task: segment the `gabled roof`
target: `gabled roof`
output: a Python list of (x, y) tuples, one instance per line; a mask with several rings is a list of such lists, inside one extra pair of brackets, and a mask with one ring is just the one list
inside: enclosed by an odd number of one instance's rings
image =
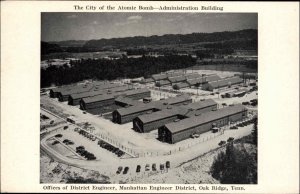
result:
[(164, 100), (154, 101), (148, 103), (142, 104), (136, 105), (138, 106), (133, 106), (125, 108), (121, 108), (116, 110), (120, 115), (125, 115), (132, 114), (138, 112), (155, 109), (161, 110), (166, 108), (167, 106), (175, 104), (189, 100), (191, 100), (191, 98), (185, 95), (181, 95), (183, 96), (179, 96), (170, 98)]
[(202, 76), (200, 74), (196, 73), (193, 73), (185, 75), (186, 79), (194, 79), (199, 78)]
[(195, 116), (195, 111), (198, 110), (217, 104), (214, 100), (208, 99), (208, 100), (196, 102), (185, 105), (178, 106), (174, 106), (170, 105), (161, 111), (154, 112), (150, 114), (147, 114), (138, 116), (138, 119), (142, 121), (143, 123), (147, 123), (159, 120), (170, 117), (174, 116), (179, 115), (190, 117), (191, 116)]
[(132, 99), (127, 97), (121, 96), (117, 97), (117, 99), (116, 97), (115, 102), (119, 102), (125, 104), (133, 106), (136, 105), (142, 104), (144, 103), (136, 100), (134, 100)]
[(71, 94), (70, 97), (71, 98), (74, 100), (74, 99), (78, 99), (90, 97), (98, 95), (101, 95), (106, 93), (106, 91), (102, 90), (98, 91), (92, 91), (81, 93)]
[(193, 110), (197, 110), (201, 109), (215, 105), (217, 105), (217, 104), (214, 100), (210, 99), (206, 99), (206, 100), (201, 101), (188, 104), (187, 107), (193, 109)]
[(64, 90), (63, 90), (59, 93), (64, 96), (66, 95), (70, 95), (73, 94), (86, 92), (90, 91), (93, 87), (93, 85), (91, 84), (86, 84), (84, 85), (78, 85), (68, 89)]
[(82, 101), (87, 104), (90, 103), (101, 101), (108, 100), (116, 98), (112, 95), (102, 94), (104, 95), (99, 95), (91, 97), (83, 98)]
[(143, 93), (150, 92), (150, 90), (146, 88), (139, 88), (141, 89), (136, 89), (130, 90), (123, 92), (123, 95), (128, 96), (139, 94)]
[(159, 120), (170, 117), (175, 116), (179, 114), (181, 114), (186, 111), (186, 109), (174, 106), (171, 107), (171, 109), (168, 109), (168, 108), (161, 111), (154, 112), (150, 114), (147, 114), (138, 116), (138, 119), (144, 123), (148, 123)]
[(93, 90), (87, 92), (81, 93), (71, 94), (70, 97), (71, 98), (74, 100), (74, 99), (78, 99), (90, 97), (98, 95), (108, 94), (110, 92), (119, 92), (128, 90), (128, 86), (122, 85), (124, 86), (121, 86), (113, 88), (101, 89), (97, 89), (96, 91), (94, 87), (93, 89), (95, 90)]
[(221, 119), (221, 118), (238, 113), (243, 111), (246, 110), (244, 106), (240, 104), (232, 106), (229, 106), (225, 108), (219, 109), (216, 111), (207, 112), (207, 113), (199, 115), (199, 116), (192, 117), (176, 122), (166, 124), (165, 126), (171, 133), (175, 133), (191, 128), (196, 127), (205, 123), (212, 122), (215, 120)]
[(217, 75), (208, 75), (194, 79), (188, 79), (187, 82), (188, 83), (192, 86), (192, 85), (196, 85), (196, 84), (200, 83), (200, 84), (212, 81), (220, 80), (221, 78)]
[(182, 75), (180, 76), (172, 77), (168, 77), (168, 80), (173, 83), (185, 81), (186, 79), (186, 77)]
[(154, 79), (152, 78), (148, 78), (143, 80), (142, 79), (141, 83), (147, 83), (154, 82)]
[(167, 74), (155, 74), (151, 76), (153, 77), (152, 78), (156, 81), (160, 80), (167, 79)]
[(221, 78), (217, 75), (210, 75), (206, 77), (206, 81), (211, 82), (209, 81), (214, 81), (221, 80)]
[(176, 72), (168, 73), (168, 75), (173, 77), (177, 76), (184, 75), (184, 72), (182, 71), (174, 71)]
[(229, 77), (231, 78), (227, 78), (216, 81), (209, 82), (208, 84), (212, 86), (213, 87), (217, 88), (218, 87), (222, 87), (226, 86), (230, 84), (236, 84), (244, 82), (242, 81), (244, 80), (238, 77)]
[(181, 82), (174, 84), (173, 87), (175, 90), (177, 86), (178, 89), (189, 87), (190, 85), (186, 82)]
[(159, 87), (162, 86), (166, 85), (170, 85), (172, 83), (168, 80), (161, 80), (157, 82), (156, 83), (155, 85)]
[(132, 114), (138, 112), (150, 110), (151, 110), (155, 107), (151, 104), (150, 103), (146, 104), (140, 104), (138, 105), (125, 108), (121, 108), (116, 110), (120, 115), (127, 115)]

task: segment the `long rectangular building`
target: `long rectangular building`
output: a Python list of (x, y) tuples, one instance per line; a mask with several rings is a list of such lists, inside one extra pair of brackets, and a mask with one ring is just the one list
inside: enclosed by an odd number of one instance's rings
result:
[(151, 92), (147, 89), (145, 88), (141, 88), (143, 89), (130, 90), (123, 92), (115, 92), (115, 93), (99, 95), (91, 97), (83, 98), (80, 101), (80, 107), (82, 110), (86, 110), (89, 111), (89, 110), (102, 108), (106, 106), (114, 105), (116, 103), (115, 100), (117, 98), (121, 96), (137, 100), (140, 99), (151, 96)]
[(243, 79), (240, 78), (240, 77), (234, 76), (236, 77), (232, 77), (221, 79), (222, 80), (212, 81), (207, 83), (202, 86), (203, 91), (204, 90), (213, 91), (215, 89), (223, 88), (226, 87), (230, 87), (230, 86), (238, 84), (243, 83)]
[(165, 100), (155, 101), (145, 104), (141, 104), (134, 106), (133, 106), (126, 108), (121, 108), (114, 111), (112, 117), (113, 115), (113, 122), (121, 124), (125, 123), (130, 122), (135, 118), (140, 115), (141, 115), (158, 111), (162, 110), (166, 108), (170, 105), (178, 106), (183, 104), (186, 103), (191, 103), (192, 99), (188, 96), (182, 95), (183, 96), (179, 96), (166, 99)]
[(210, 131), (214, 125), (218, 127), (224, 126), (232, 122), (238, 121), (246, 118), (247, 114), (247, 109), (243, 105), (239, 104), (238, 105), (230, 106), (214, 111), (208, 112), (204, 114), (200, 114), (199, 116), (192, 117), (175, 122), (169, 123), (159, 128), (158, 133), (158, 137), (161, 141), (173, 144), (180, 141), (190, 138), (194, 134), (201, 134)]
[(94, 86), (91, 84), (87, 84), (83, 85), (78, 85), (73, 87), (66, 90), (61, 90), (63, 91), (58, 92), (57, 96), (59, 100), (59, 101), (64, 102), (62, 101), (67, 101), (70, 95), (73, 94), (77, 94), (91, 91), (92, 90)]
[(73, 87), (63, 90), (62, 90), (56, 94), (59, 99), (59, 101), (68, 101), (70, 96), (70, 95), (75, 94), (86, 93), (95, 90), (101, 90), (110, 88), (119, 87), (121, 86), (121, 84), (115, 83), (96, 82), (95, 82), (92, 82), (87, 84), (81, 85), (77, 85)]
[(214, 100), (210, 99), (206, 99), (208, 100), (196, 102), (185, 105), (177, 106), (170, 106), (165, 109), (161, 111), (153, 112), (155, 113), (141, 115), (133, 119), (133, 129), (136, 131), (144, 133), (145, 132), (149, 132), (153, 130), (157, 129), (168, 123), (172, 122), (177, 119), (182, 119), (190, 117), (201, 114), (202, 113), (211, 111), (217, 109), (217, 104)]
[[(71, 105), (79, 105), (81, 99), (84, 98), (91, 97), (99, 95), (107, 94), (115, 92), (120, 92), (128, 90), (128, 86), (124, 85), (120, 86), (116, 85), (109, 85), (111, 86), (114, 88), (99, 88), (95, 87), (92, 91), (81, 93), (71, 94), (68, 99), (68, 104)], [(115, 87), (112, 86), (117, 86)]]

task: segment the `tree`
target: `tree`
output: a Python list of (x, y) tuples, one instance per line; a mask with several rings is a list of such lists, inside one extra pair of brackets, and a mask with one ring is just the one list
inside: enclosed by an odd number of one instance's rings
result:
[(257, 146), (258, 137), (257, 134), (258, 132), (257, 131), (258, 127), (257, 129), (257, 122), (258, 124), (257, 116), (254, 120), (254, 124), (252, 132), (252, 136), (253, 140), (252, 138), (253, 144)]
[(257, 160), (255, 156), (251, 155), (247, 152), (243, 146), (241, 149), (235, 148), (233, 141), (232, 141), (227, 144), (225, 152), (220, 152), (215, 159), (211, 167), (211, 172), (213, 177), (218, 180), (223, 184), (244, 184), (257, 183)]

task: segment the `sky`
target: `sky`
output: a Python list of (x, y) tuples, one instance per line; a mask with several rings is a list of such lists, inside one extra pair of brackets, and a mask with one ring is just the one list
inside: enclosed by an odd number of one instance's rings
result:
[(41, 14), (41, 29), (42, 41), (84, 40), (89, 40), (93, 39), (129, 37), (136, 36), (145, 36), (171, 34), (187, 34), (197, 32), (210, 32), (233, 31), (245, 29), (257, 29), (258, 18), (256, 13), (139, 13), (129, 13), (78, 13), (74, 12), (66, 13), (59, 13), (50, 12)]

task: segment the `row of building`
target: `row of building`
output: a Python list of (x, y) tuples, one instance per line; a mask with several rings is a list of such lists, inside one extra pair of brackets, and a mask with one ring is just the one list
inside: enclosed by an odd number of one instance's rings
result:
[(151, 91), (145, 88), (139, 89), (128, 88), (130, 87), (127, 85), (123, 85), (115, 83), (101, 82), (93, 82), (91, 83), (72, 86), (67, 86), (56, 88), (50, 89), (50, 97), (59, 99), (59, 101), (68, 101), (68, 105), (80, 105), (80, 109), (85, 110), (90, 113), (95, 114), (102, 113), (101, 109), (107, 109), (108, 111), (112, 109), (116, 109), (119, 107), (126, 107), (144, 103), (137, 101), (151, 96)]
[(113, 119), (113, 122), (121, 124), (130, 122), (137, 117), (141, 115), (148, 114), (166, 109), (169, 107), (174, 106), (179, 106), (185, 104), (191, 103), (193, 101), (192, 100), (189, 96), (185, 95), (181, 95), (179, 96), (173, 97), (166, 99), (157, 101), (153, 101), (148, 103), (143, 103), (137, 104), (133, 106), (118, 109), (114, 111), (113, 111), (112, 115)]
[(238, 105), (231, 106), (213, 111), (207, 112), (204, 114), (200, 114), (199, 116), (195, 116), (181, 120), (176, 120), (158, 128), (158, 139), (161, 141), (173, 144), (180, 141), (190, 138), (193, 134), (201, 134), (207, 132), (211, 130), (215, 127), (221, 127), (227, 125), (232, 122), (240, 121), (247, 117), (247, 109), (242, 105), (238, 104)]
[(221, 127), (230, 123), (241, 120), (247, 117), (247, 109), (241, 104), (229, 106), (218, 110), (218, 105), (213, 99), (208, 99), (193, 103), (191, 99), (187, 96), (184, 95), (145, 104), (138, 104), (125, 108), (116, 109), (112, 114), (112, 121), (120, 124), (127, 123), (132, 121), (134, 130), (141, 133), (146, 133), (158, 129), (158, 137), (160, 141), (171, 143), (175, 143), (189, 138), (193, 135), (207, 132), (211, 130), (215, 127)]
[[(149, 101), (146, 103), (138, 100), (151, 97), (151, 93), (147, 88), (139, 89), (129, 89), (128, 86), (114, 83), (100, 82), (93, 82), (88, 84), (72, 86), (67, 86), (50, 90), (50, 97), (58, 97), (60, 101), (64, 101), (68, 100), (68, 105), (80, 105), (80, 108), (88, 112), (98, 114), (97, 111), (105, 109), (112, 111), (112, 121), (121, 124), (131, 122), (133, 123), (133, 129), (138, 132), (145, 133), (153, 130), (158, 129), (158, 136), (159, 140), (169, 143), (174, 143), (189, 138), (194, 134), (200, 134), (208, 131), (215, 127), (220, 127), (247, 117), (247, 109), (241, 105), (230, 106), (226, 108), (218, 109), (217, 103), (211, 99), (203, 100), (193, 103), (191, 97), (187, 95), (181, 95), (157, 101)], [(233, 84), (240, 83), (238, 77), (219, 79), (214, 75), (199, 78), (191, 83), (200, 83), (205, 87), (205, 82), (214, 88), (218, 88), (228, 86), (228, 84)], [(173, 78), (175, 82), (178, 79)]]
[(175, 89), (178, 90), (183, 88), (187, 88), (195, 86), (197, 87), (202, 86), (200, 87), (204, 90), (212, 91), (216, 89), (227, 87), (238, 84), (243, 83), (243, 79), (239, 76), (235, 76), (222, 79), (217, 75), (213, 74), (209, 75), (201, 75), (197, 73), (185, 74), (182, 72), (177, 72), (173, 73), (165, 73), (152, 75), (151, 78), (145, 79), (140, 82), (144, 84), (154, 82), (157, 87), (168, 86), (172, 86), (174, 90)]
[(80, 101), (80, 107), (82, 110), (86, 110), (88, 112), (93, 112), (94, 109), (100, 109), (107, 106), (115, 105), (126, 106), (124, 107), (131, 106), (137, 104), (144, 104), (141, 102), (136, 101), (151, 96), (151, 91), (145, 88), (141, 88), (143, 89), (133, 89), (120, 92), (116, 92), (107, 94), (99, 95), (83, 98)]

